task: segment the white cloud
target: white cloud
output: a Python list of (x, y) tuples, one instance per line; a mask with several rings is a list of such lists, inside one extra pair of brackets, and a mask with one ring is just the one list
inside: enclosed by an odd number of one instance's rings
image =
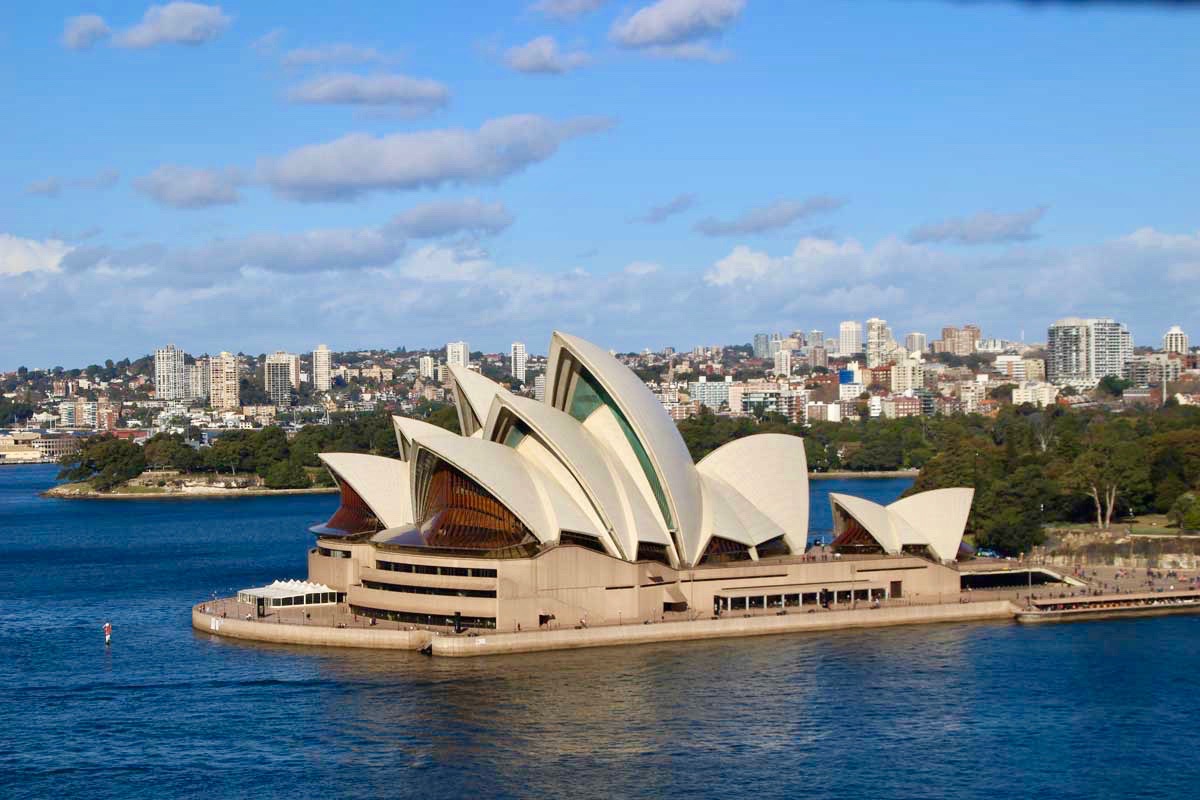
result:
[(535, 115), (518, 115), (489, 120), (476, 130), (449, 128), (376, 137), (366, 134), (351, 134), (330, 142), (298, 148), (278, 158), (259, 162), (258, 177), (280, 194), (304, 201), (352, 199), (373, 191), (390, 191), (432, 188), (448, 184), (476, 184), (496, 181), (549, 158), (568, 140), (611, 127), (611, 121), (598, 118), (576, 118), (558, 121)]
[(635, 261), (630, 263), (624, 268), (624, 272), (630, 275), (641, 276), (650, 275), (658, 272), (662, 269), (659, 264), (647, 261)]
[(59, 273), (62, 260), (72, 250), (71, 246), (57, 239), (35, 240), (17, 237), (6, 233), (0, 233), (0, 275), (9, 276), (40, 272)]
[(53, 176), (29, 182), (25, 187), (26, 194), (48, 197), (56, 197), (65, 189), (101, 190), (110, 188), (118, 182), (121, 173), (113, 169), (104, 169), (93, 175), (89, 175), (76, 178), (65, 178), (58, 176)]
[(659, 0), (616, 22), (610, 30), (610, 38), (622, 47), (649, 50), (658, 55), (672, 56), (672, 48), (681, 48), (674, 51), (675, 57), (694, 58), (712, 50), (685, 47), (704, 39), (718, 36), (735, 22), (745, 6), (744, 0)]
[(582, 51), (564, 52), (560, 51), (554, 38), (550, 36), (540, 36), (522, 45), (511, 48), (505, 53), (505, 62), (511, 69), (526, 73), (560, 74), (587, 64), (590, 60), (589, 56)]
[(109, 36), (111, 31), (101, 16), (93, 14), (87, 14), (72, 17), (66, 20), (61, 40), (64, 47), (73, 50), (85, 50)]
[(414, 78), (402, 75), (383, 75), (363, 76), (351, 74), (334, 74), (317, 77), (294, 88), (288, 94), (289, 99), (294, 103), (387, 106), (398, 108), (413, 114), (429, 113), (448, 104), (450, 93), (446, 86), (434, 80)]
[(664, 204), (652, 207), (643, 214), (632, 218), (631, 221), (652, 224), (659, 224), (671, 217), (684, 212), (693, 207), (696, 201), (696, 195), (689, 193), (683, 193), (676, 196)]
[(347, 65), (366, 64), (384, 64), (392, 62), (395, 58), (384, 53), (373, 47), (362, 46), (341, 42), (290, 50), (283, 57), (282, 62), (284, 66), (293, 67), (339, 64)]
[(62, 179), (52, 176), (47, 178), (31, 181), (25, 187), (25, 193), (31, 195), (46, 197), (54, 197), (60, 195), (62, 188)]
[(463, 232), (493, 235), (502, 231), (512, 224), (513, 218), (503, 203), (486, 203), (475, 198), (453, 201), (433, 202), (417, 206), (398, 214), (392, 221), (393, 226), (407, 236), (414, 238), (435, 238)]
[(765, 232), (784, 228), (801, 219), (838, 209), (844, 205), (844, 200), (827, 196), (813, 196), (802, 201), (788, 200), (778, 200), (766, 206), (750, 209), (736, 219), (724, 221), (709, 217), (698, 222), (694, 227), (696, 231), (708, 236), (744, 235)]
[(531, 6), (532, 10), (554, 19), (566, 21), (574, 19), (601, 8), (608, 0), (540, 0)]
[(1036, 237), (1032, 227), (1044, 216), (1047, 206), (1039, 206), (1023, 211), (1010, 213), (980, 212), (969, 217), (953, 218), (940, 222), (919, 226), (908, 235), (912, 242), (951, 242), (960, 244), (973, 245), (1027, 241)]
[(168, 164), (156, 168), (151, 174), (134, 179), (134, 187), (160, 204), (182, 209), (196, 209), (236, 203), (240, 200), (238, 188), (243, 179), (236, 170), (228, 169), (222, 170), (194, 168)]
[(231, 22), (231, 18), (224, 14), (220, 6), (188, 2), (172, 2), (165, 5), (152, 5), (145, 13), (141, 22), (117, 35), (114, 42), (119, 47), (143, 49), (165, 44), (198, 45), (212, 40), (221, 35)]

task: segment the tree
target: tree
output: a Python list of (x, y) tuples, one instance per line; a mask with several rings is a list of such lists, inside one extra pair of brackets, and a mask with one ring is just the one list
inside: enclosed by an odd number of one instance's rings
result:
[(298, 464), (292, 461), (280, 461), (271, 465), (266, 471), (263, 484), (270, 489), (282, 489), (305, 488), (311, 486), (312, 482), (306, 470)]
[(1097, 385), (1097, 393), (1113, 397), (1121, 397), (1124, 391), (1132, 386), (1132, 382), (1114, 375), (1109, 375), (1102, 378)]
[(138, 476), (145, 470), (146, 462), (142, 448), (126, 440), (104, 435), (88, 439), (76, 453), (64, 457), (60, 463), (63, 468), (59, 474), (59, 480), (88, 481), (96, 491), (107, 491), (122, 483)]
[(1168, 513), (1168, 520), (1174, 525), (1185, 530), (1195, 530), (1200, 529), (1200, 499), (1194, 492), (1186, 492), (1178, 497)]

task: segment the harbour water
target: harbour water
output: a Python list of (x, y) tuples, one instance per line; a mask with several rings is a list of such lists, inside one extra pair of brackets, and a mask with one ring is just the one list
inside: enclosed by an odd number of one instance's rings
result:
[[(328, 517), (337, 498), (323, 495), (223, 500), (63, 501), (36, 496), (53, 481), (54, 466), (0, 468), (0, 798), (91, 798), (600, 797), (846, 798), (1167, 797), (1189, 794), (1197, 779), (1195, 714), (1200, 683), (1200, 616), (1025, 627), (1010, 623), (958, 624), (537, 654), (489, 659), (431, 659), (411, 653), (308, 649), (240, 643), (191, 631), (188, 607), (204, 598), (285, 577), (303, 577), (308, 525)], [(902, 491), (908, 480), (831, 480), (812, 483), (815, 532), (829, 530), (828, 491), (846, 492), (888, 502)], [(113, 646), (105, 649), (101, 625), (113, 622)]]

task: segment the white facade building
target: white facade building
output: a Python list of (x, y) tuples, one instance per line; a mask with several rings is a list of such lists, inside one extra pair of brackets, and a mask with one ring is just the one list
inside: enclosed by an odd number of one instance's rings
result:
[(511, 376), (524, 385), (526, 378), (526, 370), (527, 356), (526, 345), (521, 342), (513, 342), (510, 348), (511, 370)]
[(838, 351), (839, 355), (846, 357), (862, 352), (863, 332), (861, 323), (854, 321), (842, 321), (839, 326), (839, 342)]
[(866, 364), (868, 368), (878, 367), (886, 363), (887, 355), (892, 351), (892, 336), (886, 320), (878, 318), (867, 319), (866, 330)]
[(1163, 336), (1163, 351), (1169, 353), (1186, 354), (1189, 349), (1189, 338), (1179, 325), (1173, 325)]
[(1056, 402), (1059, 392), (1058, 388), (1052, 384), (1036, 381), (1023, 381), (1013, 389), (1013, 404), (1018, 405), (1027, 403), (1040, 407), (1052, 405)]
[(264, 367), (265, 383), (265, 391), (276, 406), (290, 405), (292, 391), (299, 388), (299, 358), (294, 354), (278, 351), (267, 356)]
[(162, 400), (184, 400), (189, 398), (186, 354), (172, 344), (155, 351), (154, 369), (156, 398)]
[(776, 375), (787, 376), (791, 374), (792, 368), (792, 353), (790, 350), (782, 349), (774, 353), (774, 371)]
[(449, 342), (446, 346), (447, 355), (446, 360), (447, 366), (454, 367), (452, 366), (467, 367), (470, 365), (469, 347), (466, 341)]
[(332, 385), (332, 366), (331, 353), (326, 344), (319, 344), (312, 354), (313, 388), (319, 392), (328, 392)]
[(431, 379), (435, 377), (436, 363), (434, 358), (428, 355), (420, 357), (419, 362), (419, 376), (424, 379)]
[(1126, 326), (1109, 318), (1064, 318), (1053, 323), (1048, 330), (1047, 353), (1047, 378), (1058, 386), (1090, 387), (1106, 376), (1121, 376), (1127, 361), (1132, 357), (1133, 347), (1131, 336)]

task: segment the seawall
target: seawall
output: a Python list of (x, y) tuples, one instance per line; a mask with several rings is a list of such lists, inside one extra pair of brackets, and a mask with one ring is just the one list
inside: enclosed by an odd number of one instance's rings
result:
[(1014, 618), (1019, 609), (1007, 600), (957, 604), (921, 605), (851, 610), (704, 620), (518, 633), (481, 633), (476, 636), (437, 636), (432, 639), (432, 655), (465, 657), (691, 640), (900, 625)]
[(284, 624), (275, 624), (258, 621), (218, 617), (204, 613), (200, 606), (192, 609), (192, 627), (198, 631), (238, 639), (300, 645), (407, 650), (420, 650), (434, 637), (428, 630), (392, 630), (381, 628), (339, 628), (328, 626)]

